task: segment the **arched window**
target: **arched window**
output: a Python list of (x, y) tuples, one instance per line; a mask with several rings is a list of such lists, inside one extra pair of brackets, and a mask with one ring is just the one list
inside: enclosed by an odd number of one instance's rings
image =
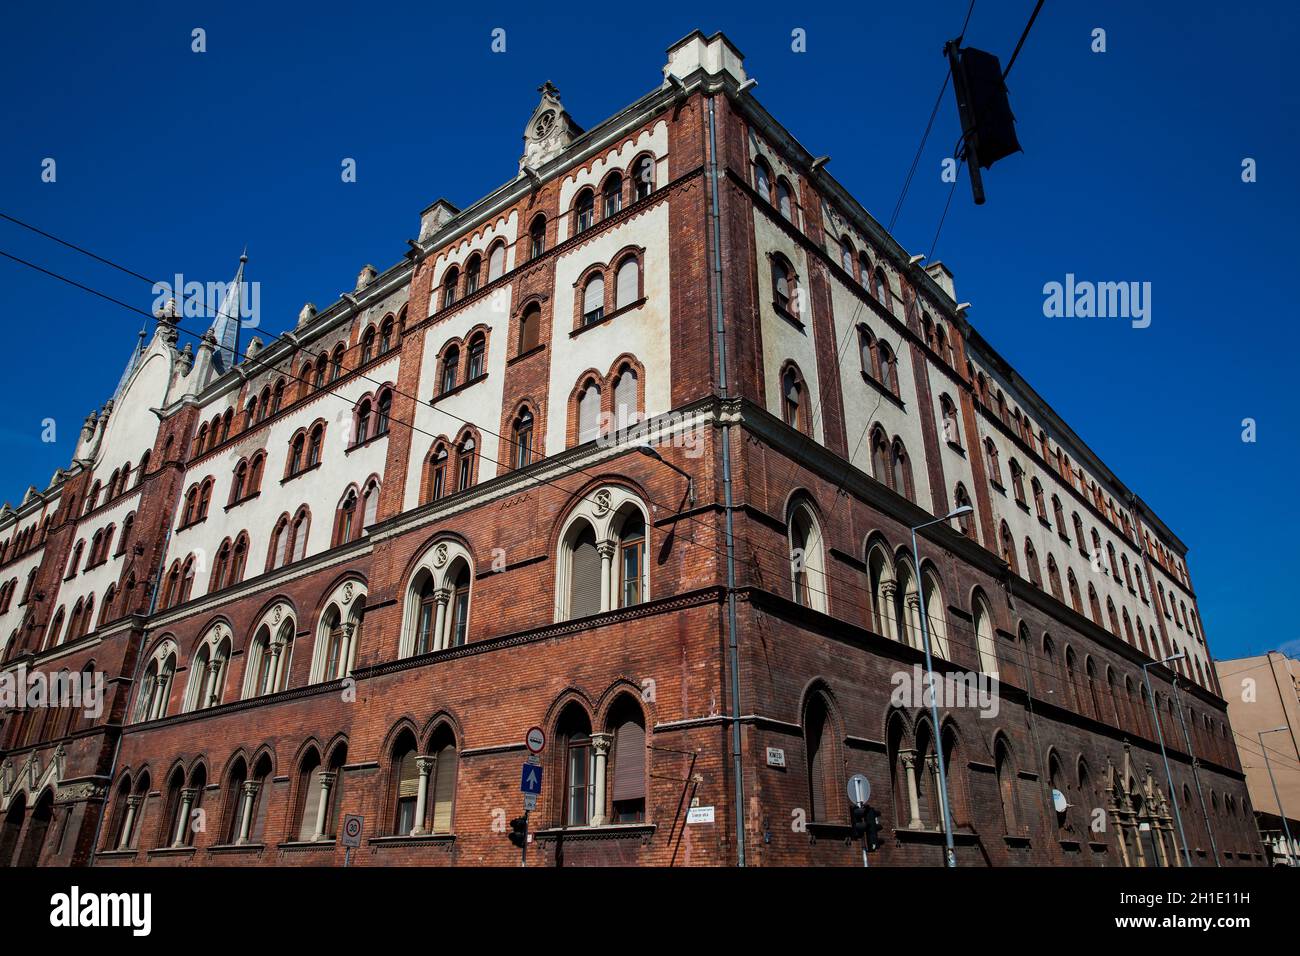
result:
[(1004, 737), (999, 736), (995, 745), (995, 770), (1005, 830), (1008, 835), (1018, 836), (1022, 835), (1018, 822), (1017, 775), (1009, 748)]
[(599, 272), (595, 272), (586, 281), (583, 292), (582, 321), (583, 325), (589, 325), (599, 321), (604, 317), (605, 290), (603, 277)]
[(788, 261), (783, 256), (775, 255), (772, 258), (772, 280), (774, 303), (778, 311), (794, 314), (798, 314), (797, 291), (797, 282), (793, 269)]
[(960, 427), (957, 415), (956, 405), (948, 395), (944, 393), (940, 400), (943, 432), (945, 441), (951, 445), (961, 448), (960, 433)]
[(362, 337), (361, 346), (361, 354), (360, 363), (363, 365), (372, 360), (376, 354), (376, 330), (374, 325), (367, 327)]
[(433, 765), (429, 771), (428, 820), (429, 831), (433, 833), (450, 833), (453, 826), (453, 812), (457, 767), (457, 750), (456, 741), (451, 729), (443, 723), (435, 732), (428, 747)]
[(645, 597), (645, 522), (639, 511), (631, 510), (624, 518), (618, 537), (618, 562), (620, 607), (629, 607), (642, 603)]
[(1013, 490), (1016, 501), (1021, 504), (1026, 504), (1026, 499), (1023, 478), (1023, 469), (1015, 458), (1011, 458), (1009, 463), (1013, 486)]
[(876, 340), (876, 357), (878, 368), (878, 379), (893, 395), (898, 396), (899, 388), (895, 354), (883, 341)]
[[(345, 350), (344, 344), (340, 342), (335, 347), (331, 354), (330, 369), (329, 379), (331, 383), (335, 381), (341, 376)], [(263, 406), (269, 408), (269, 391), (264, 390)]]
[(791, 570), (792, 594), (795, 601), (807, 607), (823, 612), (827, 611), (827, 602), (824, 556), (822, 538), (818, 522), (810, 507), (805, 503), (798, 503), (791, 508), (788, 524)]
[(512, 440), (514, 448), (514, 459), (516, 468), (522, 468), (528, 466), (533, 461), (533, 417), (530, 411), (525, 406), (514, 420), (512, 431)]
[(594, 528), (583, 521), (569, 547), (569, 618), (574, 619), (588, 616), (601, 612), (601, 596), (602, 561), (597, 545)]
[(362, 525), (358, 529), (358, 534), (366, 527), (374, 524), (377, 519), (377, 514), (380, 491), (380, 484), (378, 480), (373, 478), (366, 484), (362, 497), (363, 504), (362, 513)]
[(640, 419), (639, 406), (638, 376), (636, 370), (629, 365), (624, 365), (620, 370), (615, 381), (614, 396), (615, 427), (620, 430), (625, 429)]
[(534, 259), (540, 256), (545, 252), (546, 244), (546, 220), (544, 215), (538, 214), (532, 221), (529, 232), (530, 246), (529, 258)]
[(355, 488), (349, 488), (337, 506), (333, 546), (343, 545), (359, 535), (359, 525), (357, 513), (358, 496)]
[(413, 654), (420, 655), (435, 649), (436, 596), (432, 574), (426, 571), (418, 579), (413, 592), (416, 601), (415, 636)]
[(838, 778), (840, 768), (835, 766), (834, 747), (835, 731), (830, 722), (830, 718), (825, 700), (821, 693), (813, 693), (807, 702), (803, 718), (809, 799), (809, 819), (814, 822), (832, 822), (842, 815), (831, 811), (840, 807)]
[[(973, 512), (966, 512), (958, 517), (959, 530), (967, 537), (973, 537)], [(959, 483), (955, 491), (954, 500), (955, 507), (959, 509), (971, 506), (971, 500), (963, 484)]]
[(771, 173), (765, 161), (761, 159), (757, 159), (754, 164), (755, 189), (761, 199), (767, 202), (771, 202)]
[(785, 423), (802, 431), (807, 431), (807, 416), (803, 397), (804, 389), (801, 376), (796, 366), (789, 364), (782, 376), (782, 412)]
[(1082, 615), (1084, 612), (1080, 590), (1073, 569), (1067, 569), (1067, 578), (1071, 604), (1075, 611)]
[(1049, 554), (1047, 563), (1049, 586), (1052, 594), (1059, 600), (1064, 601), (1064, 597), (1062, 589), (1062, 584), (1057, 564), (1054, 556)]
[(878, 301), (887, 309), (891, 309), (890, 290), (889, 284), (883, 268), (877, 266), (874, 274), (875, 282), (874, 294)]
[(361, 399), (356, 408), (354, 431), (355, 439), (354, 446), (363, 444), (371, 437), (372, 405), (370, 397), (366, 396)]
[(1002, 481), (999, 462), (998, 450), (992, 438), (985, 438), (985, 446), (986, 464), (989, 474), (990, 483), (1001, 489)]
[(1040, 481), (1036, 477), (1031, 480), (1031, 489), (1034, 501), (1037, 516), (1042, 522), (1047, 523), (1046, 507), (1043, 487)]
[(1088, 557), (1087, 545), (1083, 525), (1081, 519), (1077, 511), (1072, 514), (1072, 520), (1076, 541), (1079, 551), (1083, 556)]
[(854, 247), (850, 237), (846, 234), (840, 238), (840, 257), (841, 267), (848, 273), (851, 278), (854, 274)]
[(456, 301), (460, 274), (456, 266), (451, 266), (444, 274), (442, 286), (442, 306), (444, 310), (450, 308)]
[(386, 434), (389, 429), (392, 403), (392, 390), (384, 386), (378, 391), (376, 397), (374, 433), (375, 437)]
[(306, 556), (309, 519), (305, 506), (297, 514), (292, 526), (292, 560), (300, 560)]
[(792, 190), (790, 184), (782, 177), (777, 180), (777, 206), (782, 216), (793, 223), (794, 217), (794, 206)]
[(476, 479), (476, 444), (472, 435), (467, 434), (462, 440), (457, 449), (458, 472), (457, 481), (457, 491), (462, 491), (472, 486)]
[(631, 824), (644, 822), (646, 818), (646, 760), (647, 754), (645, 724), (641, 709), (633, 698), (624, 693), (611, 708), (607, 724), (613, 736), (611, 795), (612, 822), (616, 824)]
[(469, 343), (466, 381), (471, 382), (482, 376), (485, 370), (486, 337), (481, 331), (472, 336)]
[(575, 233), (584, 232), (594, 224), (594, 193), (589, 187), (580, 191), (575, 202)]
[(581, 443), (595, 439), (598, 435), (599, 431), (601, 404), (601, 392), (598, 383), (593, 379), (588, 379), (579, 392), (577, 400), (577, 412), (578, 442)]
[(1103, 624), (1103, 620), (1102, 611), (1097, 593), (1091, 581), (1088, 587), (1088, 593), (1089, 605), (1093, 621), (1101, 627)]
[(440, 442), (434, 448), (431, 454), (429, 465), (429, 483), (427, 500), (435, 501), (441, 498), (446, 493), (447, 487), (449, 456), (446, 446)]
[(602, 189), (603, 207), (603, 218), (609, 218), (617, 214), (622, 209), (622, 177), (620, 173), (614, 171), (606, 180)]
[(639, 201), (646, 198), (655, 190), (655, 171), (653, 158), (643, 155), (634, 163), (632, 175), (634, 180), (635, 200)]
[(323, 446), (324, 424), (319, 424), (311, 429), (308, 450), (306, 467), (312, 467), (320, 463)]
[(440, 387), (440, 393), (445, 394), (455, 389), (458, 383), (460, 352), (457, 346), (453, 345), (448, 347), (444, 353), (441, 364)]
[(303, 468), (306, 439), (305, 435), (300, 433), (292, 440), (289, 457), (287, 475), (292, 476), (301, 472)]
[(617, 269), (615, 284), (615, 309), (622, 309), (630, 306), (640, 298), (640, 265), (635, 255), (629, 255), (622, 260)]
[(490, 247), (488, 258), (488, 283), (494, 281), (504, 275), (506, 260), (506, 251), (504, 242), (498, 240)]
[(557, 723), (557, 740), (563, 775), (560, 822), (562, 826), (585, 826), (593, 822), (597, 812), (595, 805), (595, 755), (593, 751), (589, 718), (575, 703), (565, 709)]
[(532, 303), (524, 309), (519, 322), (518, 349), (518, 354), (523, 354), (537, 347), (540, 343), (541, 308), (537, 303)]
[(1041, 570), (1036, 552), (1031, 540), (1027, 537), (1024, 543), (1024, 547), (1026, 570), (1030, 581), (1037, 587), (1042, 587), (1042, 577)]
[(923, 607), (932, 646), (932, 653), (940, 658), (951, 659), (947, 639), (947, 623), (946, 606), (937, 574), (928, 567), (922, 575), (924, 594)]
[(1063, 506), (1059, 497), (1055, 494), (1051, 497), (1053, 516), (1053, 521), (1060, 537), (1068, 542), (1068, 538), (1064, 516)]
[(467, 297), (475, 293), (479, 288), (482, 265), (482, 257), (477, 253), (473, 253), (467, 261), (465, 268), (465, 293)]
[(896, 437), (891, 447), (891, 457), (890, 480), (891, 486), (897, 493), (906, 497), (910, 500), (915, 500), (913, 489), (911, 472), (909, 460), (901, 439)]
[(1002, 559), (1009, 567), (1013, 573), (1018, 573), (1014, 542), (1009, 527), (1003, 520), (1000, 525), (999, 537)]
[(447, 640), (450, 646), (461, 646), (467, 642), (469, 619), (470, 585), (469, 566), (462, 560), (456, 565), (448, 576), (450, 593), (449, 604), (449, 626)]
[(985, 673), (996, 678), (999, 674), (992, 615), (982, 597), (977, 596), (974, 603), (974, 629), (980, 668)]

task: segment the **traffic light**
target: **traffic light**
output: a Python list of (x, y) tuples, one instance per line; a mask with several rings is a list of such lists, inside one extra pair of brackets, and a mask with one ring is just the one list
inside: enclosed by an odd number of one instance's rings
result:
[(854, 839), (860, 839), (867, 835), (868, 829), (868, 807), (864, 804), (854, 804), (851, 808), (851, 818), (852, 834)]
[(872, 853), (880, 847), (880, 814), (878, 810), (872, 807), (866, 807), (866, 849)]
[(1015, 119), (1010, 107), (1008, 94), (999, 60), (994, 54), (968, 47), (959, 47), (958, 41), (951, 41), (944, 47), (949, 59), (960, 120), (964, 152), (970, 169), (972, 188), (977, 206), (985, 201), (979, 169), (991, 167), (997, 161), (1022, 150), (1015, 131)]
[(526, 815), (510, 819), (511, 832), (508, 835), (510, 842), (515, 846), (522, 849), (526, 846), (528, 827), (528, 819)]

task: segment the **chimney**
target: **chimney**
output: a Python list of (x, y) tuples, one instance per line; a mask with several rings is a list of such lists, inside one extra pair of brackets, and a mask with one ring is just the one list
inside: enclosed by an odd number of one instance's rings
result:
[(441, 197), (421, 213), (421, 226), (419, 236), (419, 241), (424, 242), (455, 216), (459, 213), (459, 209)]
[(953, 280), (953, 275), (942, 261), (936, 260), (925, 266), (925, 271), (940, 288), (944, 290), (951, 299), (956, 302)]
[(663, 70), (665, 78), (664, 87), (669, 85), (668, 75), (672, 75), (684, 82), (688, 81), (693, 75), (700, 72), (712, 76), (727, 74), (739, 85), (748, 79), (743, 66), (743, 56), (724, 34), (719, 31), (707, 38), (697, 29), (667, 49), (668, 61)]

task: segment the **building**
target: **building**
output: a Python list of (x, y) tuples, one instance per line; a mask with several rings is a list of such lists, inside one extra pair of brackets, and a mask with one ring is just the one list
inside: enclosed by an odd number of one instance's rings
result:
[[(1254, 805), (1257, 824), (1271, 860), (1277, 865), (1300, 865), (1300, 749), (1296, 746), (1300, 728), (1300, 662), (1275, 650), (1265, 655), (1215, 663), (1217, 678), (1224, 690), (1232, 730), (1239, 739), (1248, 791)], [(1290, 846), (1287, 840), (1287, 828), (1290, 832)]]
[[(753, 97), (740, 53), (724, 36), (693, 33), (670, 48), (660, 84), (614, 117), (584, 131), (546, 83), (510, 182), (462, 211), (442, 199), (427, 208), (406, 256), (384, 271), (362, 269), (353, 292), (234, 359), (230, 309), (201, 323), (164, 308), (110, 404), (88, 419), (71, 466), (2, 514), (4, 672), (106, 679), (105, 708), (11, 708), (0, 731), (0, 860), (25, 864), (324, 865), (342, 862), (341, 817), (364, 817), (354, 865), (516, 863), (507, 835), (530, 726), (547, 734), (529, 864), (860, 864), (844, 782), (866, 773), (885, 833), (878, 864), (943, 862), (936, 750), (945, 755), (960, 864), (1177, 865), (1177, 809), (1197, 866), (1212, 853), (1192, 771), (1223, 800), (1209, 822), (1225, 863), (1263, 861), (1180, 541), (968, 323), (944, 265), (920, 266)], [(937, 734), (918, 688), (924, 613), (946, 689), (976, 696), (944, 704)], [(908, 529), (969, 503), (974, 512), (920, 533), (921, 568), (911, 562)], [(1152, 665), (1148, 698), (1142, 667), (1180, 651), (1175, 670)], [(1172, 792), (1162, 771), (1157, 729), (1170, 749)]]

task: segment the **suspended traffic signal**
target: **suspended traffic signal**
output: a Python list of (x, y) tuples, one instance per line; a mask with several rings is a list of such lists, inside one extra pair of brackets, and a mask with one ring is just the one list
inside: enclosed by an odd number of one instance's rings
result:
[(872, 807), (866, 807), (866, 849), (870, 852), (876, 851), (880, 845), (880, 814), (878, 810)]
[(851, 806), (851, 820), (852, 834), (854, 839), (860, 839), (867, 835), (868, 829), (868, 807), (864, 804), (855, 804)]
[(962, 144), (971, 175), (972, 188), (976, 204), (983, 204), (984, 196), (980, 168), (990, 168), (997, 161), (1022, 150), (1015, 131), (1015, 119), (1010, 107), (1008, 92), (999, 60), (996, 55), (973, 48), (959, 46), (957, 41), (950, 41), (945, 48), (949, 61), (962, 131)]

